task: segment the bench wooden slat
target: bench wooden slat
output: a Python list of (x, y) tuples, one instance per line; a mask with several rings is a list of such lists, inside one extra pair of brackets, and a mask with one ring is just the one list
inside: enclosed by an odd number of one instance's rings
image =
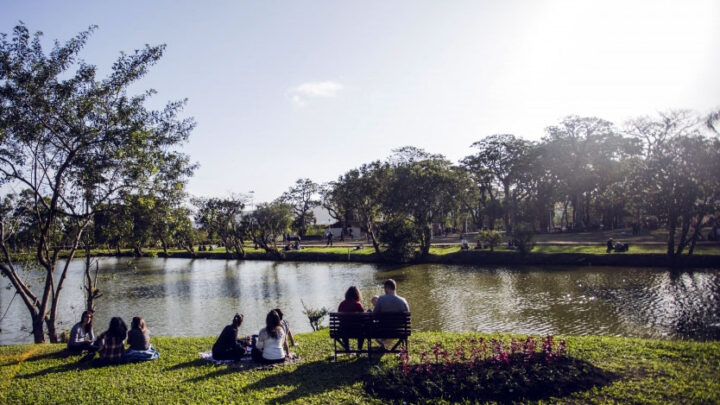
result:
[[(400, 352), (397, 348), (401, 346), (407, 349), (408, 343), (408, 338), (411, 334), (411, 316), (410, 312), (390, 313), (330, 313), (330, 337), (334, 339), (336, 359), (338, 353), (372, 353), (371, 347), (373, 339), (399, 339), (390, 352)], [(363, 350), (351, 349), (342, 344), (349, 339), (365, 339), (367, 349)], [(340, 349), (337, 348), (340, 343)]]

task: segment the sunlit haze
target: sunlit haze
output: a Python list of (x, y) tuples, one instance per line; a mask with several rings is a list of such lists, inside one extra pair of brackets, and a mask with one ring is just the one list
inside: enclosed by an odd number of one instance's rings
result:
[(323, 183), (360, 164), (387, 157), (393, 148), (410, 144), (457, 160), (471, 153), (470, 144), (493, 133), (511, 133), (538, 141), (546, 127), (571, 114), (599, 116), (619, 124), (629, 118), (675, 108), (690, 108), (704, 114), (720, 106), (720, 3), (716, 1), (417, 1), (209, 2), (167, 1), (90, 2), (0, 1), (0, 32), (9, 33), (20, 20), (32, 31), (41, 30), (49, 47), (55, 38), (63, 42), (92, 24), (100, 26), (81, 55), (105, 74), (121, 50), (128, 52), (147, 44), (167, 43), (166, 55), (133, 90), (156, 89), (155, 108), (170, 100), (188, 98), (186, 115), (195, 117), (198, 125), (184, 149), (200, 166), (188, 186), (192, 195), (218, 196), (255, 190), (255, 202), (275, 199), (301, 176)]

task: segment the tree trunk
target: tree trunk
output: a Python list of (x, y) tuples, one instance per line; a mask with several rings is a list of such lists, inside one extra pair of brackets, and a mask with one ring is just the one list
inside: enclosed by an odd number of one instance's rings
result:
[(504, 210), (503, 215), (504, 224), (506, 233), (509, 234), (511, 233), (510, 217), (511, 205), (512, 205), (510, 196), (509, 185), (504, 185), (504, 193), (505, 193), (503, 206)]
[(244, 259), (245, 257), (245, 251), (242, 245), (236, 241), (234, 244), (234, 248), (238, 259)]
[(690, 242), (690, 246), (688, 252), (688, 256), (693, 254), (696, 245), (696, 241), (697, 241), (700, 235), (703, 224), (702, 222), (704, 218), (705, 214), (699, 214), (694, 229)]
[(586, 193), (585, 206), (585, 216), (584, 225), (587, 229), (590, 225), (590, 192)]
[(165, 258), (169, 257), (167, 242), (165, 237), (161, 235), (160, 239), (164, 254)]
[(677, 224), (677, 218), (671, 210), (668, 220), (668, 228), (667, 251), (667, 256), (674, 256), (675, 246), (675, 236)]
[(32, 321), (32, 330), (34, 341), (34, 343), (45, 343), (45, 337), (43, 323), (43, 317), (40, 315), (36, 315), (31, 315)]
[(426, 224), (426, 225), (423, 226), (422, 232), (423, 236), (421, 242), (421, 254), (424, 256), (428, 255), (431, 245), (431, 237), (432, 231), (430, 226)]
[(679, 257), (682, 253), (684, 249), (687, 244), (687, 235), (689, 231), (690, 221), (686, 214), (682, 216), (682, 222), (680, 240), (677, 246), (675, 255)]

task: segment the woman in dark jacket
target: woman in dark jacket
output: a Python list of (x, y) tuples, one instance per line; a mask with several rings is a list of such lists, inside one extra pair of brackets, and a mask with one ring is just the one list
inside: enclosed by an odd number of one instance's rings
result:
[(212, 348), (212, 355), (215, 360), (239, 360), (247, 353), (246, 342), (238, 341), (238, 330), (243, 321), (243, 316), (240, 314), (236, 314), (233, 319), (232, 324), (226, 326), (223, 330)]
[[(344, 313), (351, 312), (357, 312), (361, 313), (365, 311), (362, 304), (362, 295), (359, 289), (355, 285), (348, 288), (345, 294), (345, 300), (340, 303), (338, 308), (338, 312)], [(349, 350), (350, 348), (348, 339), (342, 339), (342, 344)], [(365, 339), (358, 339), (358, 350), (361, 350)]]

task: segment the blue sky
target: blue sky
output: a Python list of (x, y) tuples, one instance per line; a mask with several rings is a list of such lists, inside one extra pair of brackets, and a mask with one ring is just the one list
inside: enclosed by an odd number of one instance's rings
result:
[(65, 40), (94, 23), (99, 26), (81, 56), (105, 73), (120, 51), (128, 52), (147, 44), (167, 43), (166, 55), (134, 90), (157, 89), (152, 105), (159, 106), (169, 100), (189, 98), (186, 113), (199, 123), (184, 150), (201, 165), (188, 187), (193, 195), (218, 196), (255, 190), (255, 202), (273, 200), (302, 176), (322, 183), (366, 162), (387, 157), (393, 148), (411, 144), (456, 160), (471, 153), (470, 144), (493, 133), (511, 133), (537, 141), (545, 128), (569, 114), (600, 116), (620, 124), (631, 117), (673, 108), (689, 108), (704, 113), (720, 106), (720, 23), (720, 1), (336, 1), (121, 1), (0, 1), (0, 32), (9, 33), (20, 19), (32, 30), (43, 30), (46, 40)]

